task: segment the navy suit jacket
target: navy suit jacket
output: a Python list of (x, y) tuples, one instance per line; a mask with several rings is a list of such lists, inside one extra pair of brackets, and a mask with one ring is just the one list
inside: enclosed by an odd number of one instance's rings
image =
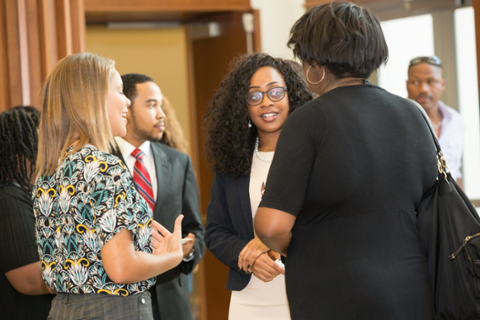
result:
[[(154, 219), (172, 232), (174, 227), (174, 223), (179, 214), (183, 214), (182, 229), (183, 237), (190, 233), (195, 234), (194, 252), (194, 259), (188, 262), (182, 261), (180, 265), (156, 277), (156, 283), (155, 287), (161, 319), (192, 320), (189, 298), (187, 274), (192, 272), (203, 256), (205, 251), (204, 228), (201, 220), (199, 206), (198, 189), (190, 157), (183, 153), (160, 143), (151, 142), (151, 146), (155, 164), (158, 189), (154, 213)], [(122, 154), (118, 148), (113, 153), (124, 161)]]
[(230, 267), (227, 285), (227, 289), (232, 290), (243, 290), (250, 281), (251, 275), (246, 274), (243, 270), (239, 272), (238, 263), (238, 258), (239, 254), (243, 249), (254, 237), (253, 221), (249, 193), (249, 188), (250, 176), (241, 175), (240, 177), (234, 179), (230, 176), (226, 175), (216, 174), (214, 178), (211, 190), (211, 197), (210, 202), (207, 208), (207, 223), (205, 235), (205, 241), (209, 250), (221, 262)]

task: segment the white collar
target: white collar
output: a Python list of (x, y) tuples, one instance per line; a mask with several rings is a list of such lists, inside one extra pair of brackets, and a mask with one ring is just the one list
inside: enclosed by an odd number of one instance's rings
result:
[[(115, 140), (120, 149), (121, 152), (124, 157), (129, 156), (131, 156), (131, 153), (137, 148), (122, 138), (120, 137), (115, 137)], [(138, 147), (147, 157), (151, 157), (152, 153), (152, 151), (150, 147), (150, 141), (146, 141)]]

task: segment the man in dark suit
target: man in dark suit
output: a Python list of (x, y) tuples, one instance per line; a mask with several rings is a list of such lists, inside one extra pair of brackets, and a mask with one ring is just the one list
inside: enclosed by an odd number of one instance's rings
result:
[[(115, 138), (117, 145), (116, 155), (122, 159), (130, 170), (140, 192), (144, 197), (153, 198), (151, 202), (147, 201), (153, 209), (154, 219), (173, 232), (174, 221), (178, 215), (183, 214), (182, 231), (185, 239), (190, 239), (183, 243), (184, 260), (176, 268), (157, 276), (156, 285), (151, 288), (153, 313), (155, 320), (162, 319), (191, 320), (192, 316), (190, 308), (187, 276), (200, 261), (205, 251), (204, 230), (200, 217), (198, 191), (191, 161), (189, 156), (181, 152), (159, 143), (165, 127), (164, 122), (165, 115), (162, 110), (163, 97), (160, 89), (149, 76), (137, 74), (127, 74), (122, 76), (124, 93), (131, 101), (127, 118), (127, 135), (121, 138)], [(146, 195), (142, 194), (144, 188), (137, 180), (140, 175), (147, 179), (148, 191)], [(139, 173), (138, 154), (141, 153), (141, 167)]]

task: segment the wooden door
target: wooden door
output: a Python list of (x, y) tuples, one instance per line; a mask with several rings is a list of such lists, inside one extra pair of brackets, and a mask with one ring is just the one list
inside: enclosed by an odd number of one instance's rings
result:
[[(196, 140), (191, 143), (197, 146), (197, 165), (196, 169), (200, 193), (200, 202), (202, 217), (205, 223), (206, 217), (206, 210), (210, 197), (210, 190), (213, 179), (213, 174), (204, 156), (205, 144), (205, 136), (203, 130), (203, 118), (210, 100), (229, 70), (229, 63), (235, 57), (247, 53), (247, 36), (242, 21), (243, 12), (216, 14), (206, 19), (202, 19), (201, 23), (215, 22), (219, 33), (198, 38), (193, 35), (194, 31), (190, 31), (191, 57), (190, 69), (192, 82), (191, 88), (194, 110), (192, 119), (197, 128), (192, 128), (192, 132), (196, 132)], [(200, 282), (201, 316), (201, 320), (227, 320), (230, 297), (230, 291), (226, 289), (228, 268), (220, 262), (207, 250), (200, 269)], [(257, 27), (253, 35), (253, 47), (255, 51), (259, 51), (259, 31)], [(258, 14), (253, 14), (256, 20), (258, 25)]]

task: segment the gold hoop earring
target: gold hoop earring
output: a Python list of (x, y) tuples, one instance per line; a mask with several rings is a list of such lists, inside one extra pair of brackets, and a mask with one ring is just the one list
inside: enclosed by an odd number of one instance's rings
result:
[(311, 82), (309, 78), (309, 73), (310, 69), (312, 66), (311, 64), (307, 70), (306, 74), (306, 78), (307, 82), (313, 85), (316, 85), (320, 83), (324, 80), (325, 74), (325, 70), (323, 66), (322, 65), (323, 74), (321, 79), (317, 82)]

